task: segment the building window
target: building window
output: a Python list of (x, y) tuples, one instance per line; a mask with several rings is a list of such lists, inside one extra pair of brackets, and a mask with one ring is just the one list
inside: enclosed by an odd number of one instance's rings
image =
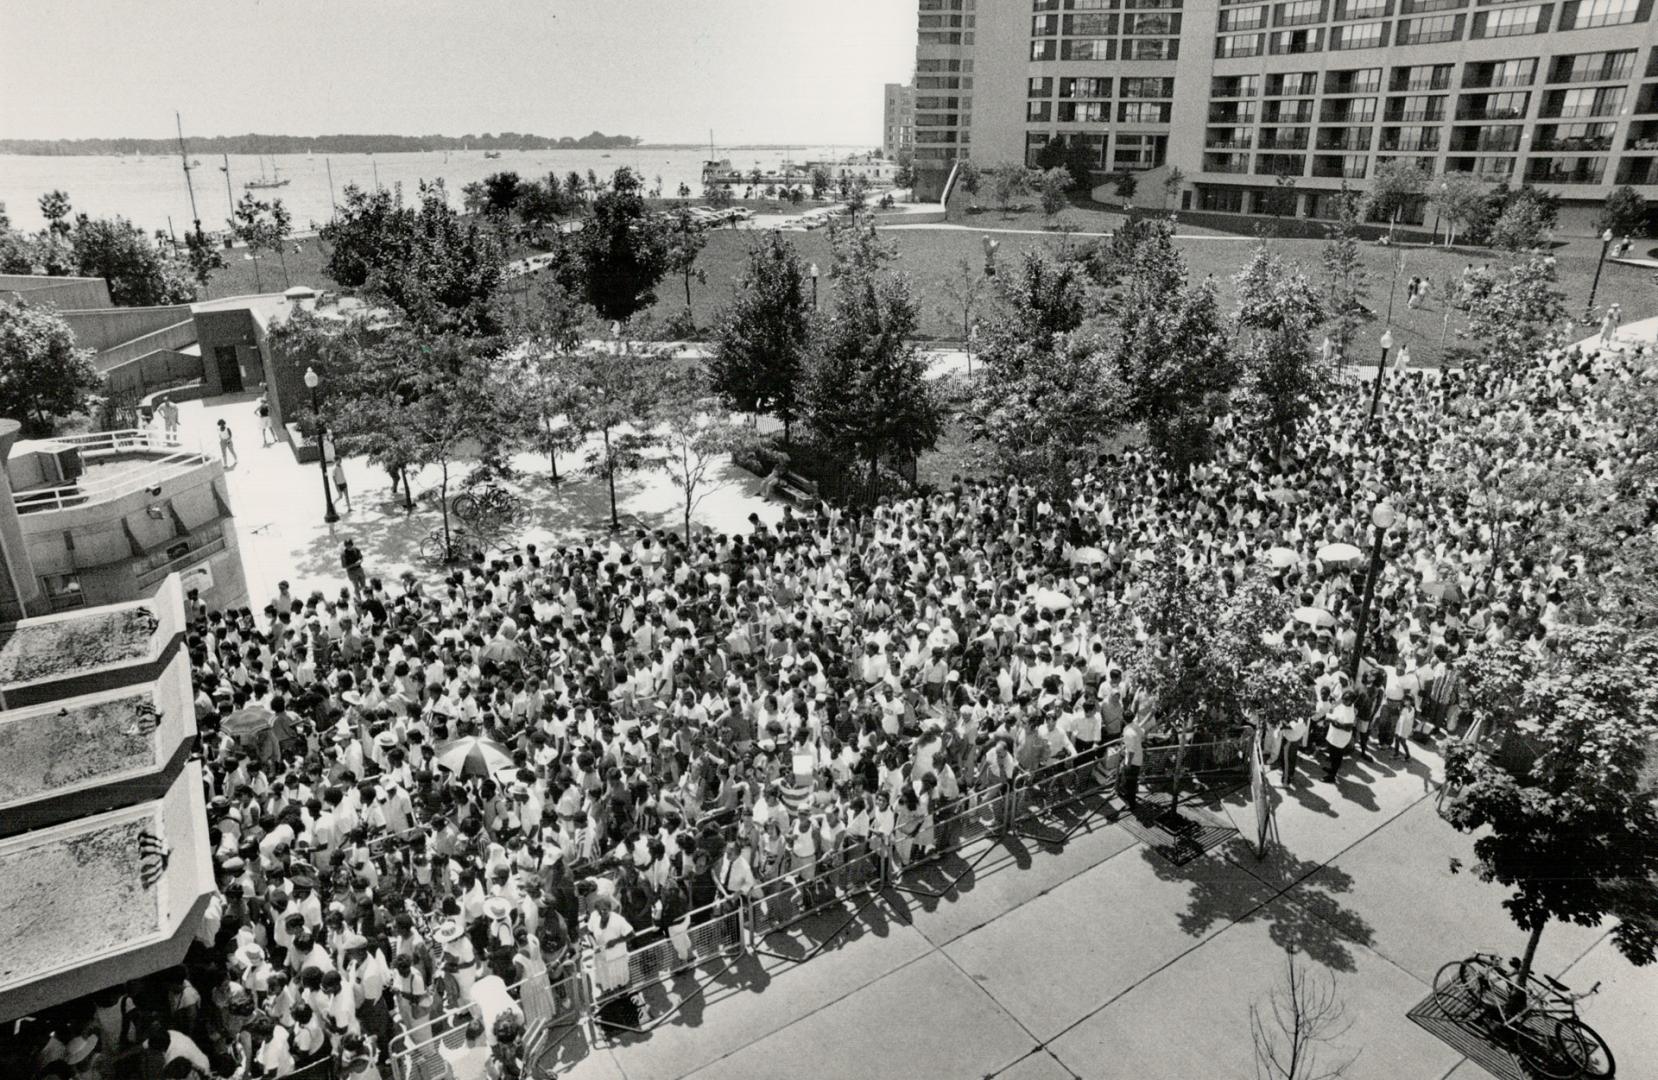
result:
[(1637, 53), (1635, 49), (1614, 51), (1555, 57), (1552, 63), (1549, 82), (1564, 82), (1623, 81), (1633, 74)]
[(1632, 23), (1641, 20), (1641, 0), (1572, 0), (1563, 5), (1560, 28), (1564, 30), (1581, 29)]
[(1052, 104), (1049, 100), (1029, 101), (1027, 107), (1027, 121), (1034, 122), (1046, 122), (1051, 119)]
[(1460, 40), (1464, 15), (1451, 15), (1401, 20), (1396, 45), (1413, 45)]
[(1055, 39), (1032, 40), (1030, 48), (1030, 61), (1050, 61), (1056, 58), (1057, 50), (1057, 43)]
[(1149, 12), (1126, 15), (1124, 19), (1123, 30), (1124, 35), (1176, 35), (1180, 33), (1181, 19), (1180, 14), (1168, 14), (1157, 12)]
[(1391, 15), (1391, 0), (1340, 0), (1335, 18), (1343, 21), (1379, 18)]
[(1129, 124), (1165, 124), (1169, 122), (1172, 107), (1170, 103), (1120, 102), (1118, 108), (1118, 122)]
[(1112, 80), (1108, 77), (1062, 77), (1059, 82), (1059, 97), (1064, 98), (1110, 98), (1112, 89)]
[(1278, 4), (1275, 8), (1274, 25), (1279, 27), (1305, 25), (1324, 21), (1325, 15), (1324, 0), (1295, 0), (1295, 2)]
[(1162, 163), (1166, 146), (1167, 135), (1152, 135), (1121, 134), (1116, 137), (1112, 160), (1116, 167), (1130, 169), (1151, 169)]
[(1239, 35), (1217, 37), (1215, 57), (1222, 59), (1260, 56), (1263, 51), (1264, 34), (1241, 34)]
[(1476, 39), (1515, 36), (1546, 32), (1550, 5), (1531, 5), (1523, 7), (1504, 8), (1476, 13), (1470, 37)]
[(1313, 30), (1288, 30), (1275, 32), (1272, 36), (1270, 51), (1275, 55), (1303, 54), (1322, 51), (1322, 28)]
[(1057, 15), (1048, 14), (1032, 17), (1031, 37), (1051, 37), (1058, 35), (1059, 19)]
[(1330, 46), (1331, 51), (1355, 50), (1384, 47), (1386, 43), (1388, 23), (1384, 22), (1374, 22), (1347, 25), (1334, 28), (1331, 33)]
[(1058, 111), (1058, 121), (1063, 122), (1105, 123), (1110, 121), (1110, 103), (1097, 101), (1091, 102), (1067, 102), (1061, 101)]
[(1174, 79), (1162, 77), (1127, 77), (1122, 80), (1118, 95), (1123, 98), (1151, 98), (1158, 99), (1174, 97)]
[(61, 611), (85, 606), (86, 602), (78, 576), (72, 573), (64, 574), (45, 575), (41, 577), (42, 586), (53, 611)]
[(1093, 13), (1095, 14), (1065, 15), (1064, 20), (1064, 32), (1066, 36), (1103, 36), (1117, 34), (1120, 16), (1113, 14)]
[(1131, 38), (1124, 41), (1123, 60), (1141, 61), (1178, 60), (1178, 39), (1170, 38)]
[(1267, 21), (1267, 7), (1263, 5), (1225, 10), (1220, 13), (1217, 29), (1221, 32), (1249, 31), (1265, 28)]
[(1043, 98), (1052, 96), (1053, 84), (1053, 78), (1049, 76), (1029, 78), (1028, 83), (1028, 98)]
[(1062, 43), (1060, 59), (1068, 61), (1108, 61), (1116, 58), (1116, 39), (1094, 38), (1092, 39), (1065, 39)]

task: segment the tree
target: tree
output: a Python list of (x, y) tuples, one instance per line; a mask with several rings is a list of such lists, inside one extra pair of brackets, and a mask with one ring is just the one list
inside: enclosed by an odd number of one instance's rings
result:
[(655, 461), (681, 494), (685, 542), (690, 545), (693, 513), (706, 497), (729, 484), (716, 470), (723, 461), (752, 442), (746, 432), (720, 406), (702, 373), (691, 371), (666, 378), (660, 408), (659, 437), (663, 455)]
[(1644, 237), (1648, 231), (1649, 213), (1646, 200), (1630, 186), (1624, 184), (1610, 193), (1596, 218), (1595, 231), (1600, 234), (1609, 229), (1615, 237)]
[(63, 191), (55, 189), (39, 197), (38, 203), (41, 214), (47, 222), (47, 233), (67, 238), (72, 231), (70, 220), (71, 206), (69, 196)]
[(369, 292), (393, 304), (411, 323), (434, 333), (454, 333), (486, 339), (502, 329), (495, 298), (505, 274), (505, 255), (498, 232), (464, 220), (449, 204), (443, 183), (439, 181), (419, 185), (419, 209), (411, 215), (394, 214), (386, 220), (389, 234), (366, 286)]
[(1336, 385), (1337, 371), (1313, 346), (1310, 335), (1325, 319), (1324, 303), (1319, 291), (1298, 267), (1290, 266), (1263, 244), (1257, 248), (1249, 264), (1232, 279), (1239, 304), (1235, 319), (1245, 340), (1240, 355), (1242, 399), (1238, 402), (1260, 427), (1272, 432), (1278, 446), (1315, 404), (1322, 402)]
[(998, 209), (1005, 218), (1009, 216), (1011, 207), (1015, 199), (1029, 190), (1030, 171), (1021, 166), (1010, 163), (1005, 163), (990, 171), (992, 195)]
[(1427, 200), (1447, 225), (1446, 246), (1452, 246), (1458, 229), (1473, 221), (1478, 214), (1485, 197), (1484, 186), (1469, 172), (1447, 172), (1440, 180), (1439, 184), (1428, 191)]
[(1086, 194), (1092, 191), (1093, 178), (1099, 162), (1098, 151), (1091, 147), (1081, 136), (1070, 138), (1064, 145), (1064, 155), (1060, 164), (1072, 175), (1072, 189)]
[(1054, 492), (1068, 490), (1072, 481), (1093, 466), (1106, 440), (1121, 426), (1126, 409), (1125, 394), (1110, 364), (1107, 346), (1097, 330), (1079, 331), (1089, 309), (1088, 278), (1081, 262), (1061, 260), (1039, 248), (1027, 251), (1013, 271), (998, 278), (1003, 303), (985, 327), (981, 352), (982, 368), (973, 403), (963, 419), (981, 454), (999, 471)]
[(274, 198), (270, 206), (267, 228), (268, 240), (277, 252), (282, 270), (285, 288), (292, 287), (285, 261), (285, 251), (288, 241), (292, 234), (292, 216), (280, 198)]
[(617, 476), (648, 466), (651, 452), (661, 441), (652, 429), (660, 399), (660, 362), (653, 357), (604, 351), (587, 355), (579, 368), (570, 420), (582, 434), (599, 436), (599, 442), (588, 449), (585, 463), (588, 474), (604, 481), (608, 489), (612, 530), (620, 528), (616, 487)]
[(941, 311), (953, 320), (959, 315), (961, 330), (961, 339), (966, 347), (971, 348), (970, 341), (973, 335), (973, 317), (987, 284), (987, 279), (965, 255), (957, 260), (954, 274), (945, 280), (942, 287), (951, 302), (941, 306)]
[(916, 182), (915, 173), (912, 165), (906, 163), (898, 166), (894, 171), (893, 182), (895, 188), (907, 191), (914, 188)]
[(1338, 201), (1338, 218), (1326, 229), (1327, 240), (1321, 255), (1324, 272), (1324, 307), (1331, 321), (1330, 332), (1338, 356), (1344, 360), (1360, 326), (1369, 321), (1374, 315), (1367, 303), (1369, 296), (1368, 273), (1364, 265), (1359, 245), (1355, 201), (1344, 188)]
[(944, 410), (925, 377), (926, 364), (912, 341), (918, 318), (907, 279), (881, 268), (871, 246), (837, 264), (840, 272), (833, 312), (824, 330), (817, 363), (808, 382), (807, 413), (812, 429), (826, 445), (869, 465), (872, 490), (878, 490), (878, 467), (882, 454), (916, 455), (936, 444), (943, 428)]
[(1458, 830), (1474, 834), (1475, 874), (1512, 890), (1503, 905), (1528, 939), (1520, 964), (1521, 983), (1529, 975), (1542, 932), (1552, 920), (1597, 927), (1608, 916), (1620, 917), (1610, 933), (1615, 947), (1635, 965), (1651, 964), (1658, 954), (1651, 913), (1658, 908), (1658, 818), (1652, 792), (1642, 783), (1642, 771), (1658, 730), (1658, 685), (1650, 676), (1658, 667), (1658, 637), (1614, 627), (1561, 625), (1550, 629), (1551, 648), (1538, 656), (1517, 639), (1477, 646), (1462, 669), (1464, 713), (1488, 738), (1450, 740), (1446, 749), (1447, 818)]
[(83, 276), (102, 277), (108, 286), (112, 302), (119, 306), (155, 306), (190, 302), (196, 298), (196, 290), (187, 270), (180, 261), (161, 251), (150, 238), (124, 218), (93, 219), (84, 214), (77, 217), (70, 240), (76, 272)]
[(373, 274), (383, 273), (407, 260), (414, 236), (414, 211), (403, 205), (400, 193), (385, 189), (366, 191), (353, 183), (344, 188), (342, 202), (336, 215), (320, 229), (319, 236), (328, 245), (327, 274), (345, 289), (362, 288)]
[(775, 231), (750, 248), (747, 267), (730, 302), (717, 317), (712, 356), (708, 363), (709, 388), (732, 407), (748, 413), (773, 415), (783, 423), (786, 445), (792, 438), (792, 424), (801, 412), (804, 378), (811, 348), (813, 317), (807, 272), (792, 244)]
[(686, 183), (682, 181), (678, 186), (677, 191), (678, 198), (683, 199), (688, 199), (692, 193), (690, 186)]
[(1480, 291), (1469, 301), (1468, 324), (1459, 336), (1478, 342), (1479, 348), (1467, 358), (1471, 367), (1484, 367), (1502, 374), (1516, 373), (1546, 351), (1560, 344), (1562, 323), (1566, 316), (1562, 295), (1556, 287), (1555, 269), (1546, 257), (1534, 255), (1496, 274), (1489, 287)]
[(488, 215), (505, 217), (512, 214), (525, 194), (526, 186), (516, 171), (501, 171), (490, 174), (483, 179), (483, 199), (481, 211)]
[(969, 198), (970, 208), (976, 208), (976, 199), (982, 187), (983, 181), (983, 170), (974, 162), (970, 160), (960, 160), (957, 165), (957, 185)]
[(1539, 246), (1554, 227), (1558, 216), (1558, 199), (1544, 194), (1529, 186), (1524, 186), (1508, 196), (1490, 228), (1488, 241), (1491, 246), (1510, 252), (1529, 251)]
[(821, 200), (834, 182), (834, 178), (829, 168), (821, 163), (812, 167), (810, 174), (810, 181), (813, 200)]
[(259, 199), (250, 191), (245, 191), (235, 206), (232, 219), (228, 223), (235, 238), (246, 246), (254, 264), (257, 291), (263, 291), (259, 266), (260, 252), (267, 250), (280, 250), (281, 246), (275, 235), (274, 223), (271, 218), (272, 204)]
[(1295, 174), (1287, 170), (1281, 170), (1275, 175), (1273, 188), (1263, 195), (1263, 210), (1270, 215), (1277, 217), (1293, 216), (1296, 210), (1297, 198), (1296, 186), (1297, 178)]
[(1358, 1054), (1332, 1065), (1320, 1059), (1352, 1026), (1336, 993), (1333, 975), (1309, 970), (1293, 948), (1286, 948), (1286, 981), (1271, 991), (1265, 1008), (1252, 1004), (1249, 1011), (1256, 1080), (1336, 1080), (1344, 1075)]
[(1237, 369), (1227, 350), (1214, 281), (1188, 286), (1185, 264), (1173, 242), (1174, 228), (1170, 220), (1151, 222), (1128, 253), (1113, 314), (1105, 335), (1114, 371), (1125, 389), (1127, 419), (1146, 424), (1147, 439), (1156, 450), (1179, 465), (1206, 455), (1213, 400), (1233, 387)]
[(687, 310), (691, 305), (691, 284), (693, 280), (706, 285), (706, 273), (696, 266), (697, 259), (706, 246), (708, 241), (702, 226), (691, 213), (688, 206), (681, 205), (670, 212), (671, 233), (667, 261), (669, 271), (682, 276)]
[(1161, 184), (1164, 197), (1163, 204), (1165, 208), (1179, 193), (1186, 179), (1185, 173), (1176, 166), (1169, 166)]
[(734, 196), (729, 186), (716, 181), (710, 180), (704, 187), (704, 201), (710, 206), (716, 209), (727, 209), (734, 203)]
[(1071, 173), (1063, 167), (1056, 167), (1032, 174), (1032, 181), (1039, 197), (1042, 210), (1051, 227), (1054, 217), (1068, 205), (1066, 193), (1074, 184)]
[(55, 311), (24, 304), (0, 304), (0, 416), (17, 417), (36, 434), (50, 434), (54, 417), (65, 416), (85, 409), (90, 395), (102, 385), (93, 364), (91, 351), (76, 347), (73, 331)]
[(579, 447), (582, 434), (569, 419), (577, 403), (580, 367), (586, 362), (582, 354), (584, 332), (594, 314), (553, 276), (544, 276), (534, 307), (518, 328), (521, 337), (527, 377), (514, 383), (516, 413), (529, 444), (548, 457), (551, 483), (560, 482), (556, 458)]
[(1132, 200), (1137, 192), (1138, 184), (1138, 178), (1134, 172), (1125, 169), (1112, 174), (1108, 179), (1117, 195), (1126, 203)]
[(1388, 221), (1390, 242), (1399, 218), (1420, 195), (1427, 183), (1427, 176), (1414, 161), (1408, 158), (1390, 158), (1375, 168), (1367, 198), (1370, 217)]

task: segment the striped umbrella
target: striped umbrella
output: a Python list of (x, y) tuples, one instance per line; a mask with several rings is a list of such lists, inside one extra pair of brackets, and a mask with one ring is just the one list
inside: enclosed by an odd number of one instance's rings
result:
[(454, 773), (457, 777), (474, 776), (486, 778), (499, 771), (513, 766), (512, 756), (507, 750), (495, 742), (476, 736), (471, 736), (450, 741), (437, 748), (435, 759), (437, 765)]

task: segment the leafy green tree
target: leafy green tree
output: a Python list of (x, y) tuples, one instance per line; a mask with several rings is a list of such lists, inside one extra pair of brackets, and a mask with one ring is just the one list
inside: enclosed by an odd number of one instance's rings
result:
[(1597, 927), (1609, 916), (1617, 918), (1610, 935), (1616, 948), (1635, 965), (1646, 965), (1658, 958), (1652, 914), (1658, 907), (1658, 811), (1641, 774), (1658, 732), (1658, 637), (1608, 626), (1557, 626), (1550, 631), (1550, 648), (1539, 656), (1517, 639), (1478, 646), (1462, 669), (1463, 713), (1490, 738), (1451, 740), (1446, 748), (1447, 819), (1460, 831), (1474, 834), (1475, 875), (1512, 890), (1503, 905), (1527, 938), (1520, 969), (1521, 981), (1530, 973), (1540, 937), (1549, 923), (1559, 921)]
[(375, 275), (384, 275), (409, 261), (414, 244), (416, 212), (403, 204), (400, 194), (387, 189), (368, 191), (350, 183), (344, 189), (342, 202), (337, 214), (319, 231), (320, 238), (328, 245), (327, 273), (345, 289), (361, 288)]
[(208, 237), (200, 228), (186, 233), (186, 256), (192, 275), (200, 286), (205, 287), (215, 271), (225, 268), (227, 264), (220, 244)]
[(1558, 289), (1554, 266), (1544, 256), (1534, 255), (1496, 273), (1488, 288), (1479, 291), (1469, 302), (1467, 326), (1459, 335), (1479, 345), (1467, 358), (1469, 365), (1487, 367), (1502, 374), (1516, 373), (1562, 341), (1561, 329), (1566, 316), (1562, 295)]
[(1458, 231), (1476, 218), (1485, 199), (1485, 187), (1469, 172), (1448, 172), (1440, 178), (1438, 183), (1429, 187), (1427, 194), (1428, 202), (1446, 223), (1446, 247), (1452, 246)]
[(47, 222), (47, 232), (59, 236), (68, 237), (72, 230), (70, 221), (71, 205), (69, 196), (63, 191), (55, 189), (39, 197), (38, 203), (42, 216)]
[(834, 183), (834, 177), (827, 165), (819, 164), (812, 167), (809, 178), (813, 200), (821, 200)]
[(33, 272), (35, 262), (34, 245), (23, 235), (13, 229), (4, 203), (0, 201), (0, 273), (13, 274), (29, 274)]
[(1630, 186), (1624, 184), (1610, 193), (1596, 218), (1595, 230), (1598, 234), (1610, 229), (1615, 237), (1645, 237), (1649, 230), (1649, 211), (1646, 200)]
[[(489, 337), (502, 329), (495, 299), (504, 278), (505, 255), (497, 231), (466, 221), (449, 205), (442, 181), (420, 184), (418, 210), (407, 210), (395, 201), (359, 196), (348, 189), (346, 210), (339, 219), (347, 226), (332, 232), (351, 250), (345, 256), (337, 243), (329, 263), (339, 260), (364, 290), (394, 306), (408, 320), (432, 333), (456, 332), (475, 337)], [(331, 241), (331, 227), (325, 226), (322, 238)], [(360, 217), (353, 212), (359, 204), (364, 212)]]
[(272, 204), (257, 198), (251, 191), (246, 191), (239, 199), (234, 209), (234, 217), (228, 222), (235, 238), (246, 246), (254, 264), (257, 291), (263, 291), (260, 270), (260, 256), (262, 251), (282, 249), (280, 243), (276, 238), (272, 216)]
[(486, 214), (502, 216), (512, 215), (526, 191), (526, 186), (516, 171), (500, 171), (486, 176), (483, 181), (484, 195), (482, 210)]
[(0, 304), (0, 416), (17, 417), (36, 434), (50, 434), (54, 418), (77, 413), (87, 406), (89, 395), (101, 386), (90, 351), (76, 347), (74, 336), (66, 322), (55, 311), (25, 304)]
[(706, 204), (715, 209), (722, 210), (730, 208), (736, 200), (730, 186), (714, 181), (710, 181), (704, 185), (703, 197)]
[(898, 166), (894, 172), (893, 182), (895, 188), (903, 190), (912, 189), (916, 183), (915, 171), (912, 165), (906, 163)]
[(1517, 252), (1533, 250), (1544, 241), (1549, 227), (1546, 209), (1543, 203), (1525, 189), (1508, 203), (1491, 227), (1489, 239), (1490, 245), (1502, 251)]
[(1042, 249), (1030, 249), (1011, 272), (997, 278), (1003, 301), (984, 329), (980, 354), (982, 368), (972, 405), (963, 418), (984, 459), (997, 470), (1053, 492), (1069, 490), (1070, 482), (1093, 466), (1106, 441), (1122, 426), (1127, 406), (1125, 392), (1110, 363), (1107, 345), (1098, 332), (1079, 330), (1090, 307), (1088, 279), (1082, 263), (1060, 260)]
[(1108, 178), (1118, 196), (1126, 202), (1131, 201), (1134, 197), (1138, 188), (1138, 178), (1134, 172), (1125, 169), (1114, 174)]
[(951, 302), (941, 305), (941, 312), (953, 320), (959, 319), (962, 341), (965, 347), (970, 348), (973, 334), (974, 316), (989, 280), (965, 255), (956, 261), (953, 274), (944, 280), (942, 289)]
[(1243, 346), (1239, 355), (1242, 378), (1240, 405), (1256, 424), (1272, 432), (1279, 444), (1309, 412), (1312, 406), (1325, 400), (1337, 384), (1337, 371), (1312, 344), (1311, 336), (1326, 317), (1321, 293), (1298, 267), (1292, 266), (1263, 244), (1257, 247), (1249, 264), (1232, 279), (1239, 305), (1235, 316)]
[(812, 344), (813, 312), (806, 269), (794, 247), (778, 233), (769, 233), (749, 250), (747, 267), (731, 301), (717, 317), (712, 356), (708, 363), (710, 389), (731, 406), (743, 412), (773, 415), (784, 424), (785, 444), (791, 440), (793, 422), (801, 412), (804, 378)]
[(1413, 160), (1406, 158), (1391, 158), (1376, 167), (1372, 177), (1367, 199), (1370, 216), (1388, 222), (1390, 242), (1400, 218), (1420, 196), (1427, 184), (1428, 177)]
[(586, 331), (596, 316), (554, 276), (543, 276), (534, 304), (514, 328), (523, 347), (524, 377), (513, 381), (511, 390), (522, 430), (528, 444), (548, 457), (551, 483), (559, 483), (558, 454), (568, 453), (579, 447), (583, 434), (568, 420), (577, 403), (580, 367), (587, 362), (583, 352)]
[(1068, 204), (1067, 193), (1074, 183), (1072, 175), (1065, 167), (1056, 167), (1032, 174), (1032, 183), (1038, 195), (1043, 213), (1051, 226), (1056, 215), (1066, 208)]
[(976, 199), (982, 188), (984, 175), (983, 170), (974, 162), (970, 160), (960, 160), (957, 166), (957, 185), (968, 197), (970, 207), (976, 207)]
[(1183, 171), (1176, 166), (1171, 165), (1166, 172), (1161, 184), (1164, 198), (1163, 204), (1165, 208), (1179, 195), (1182, 186), (1186, 180), (1186, 176)]
[(93, 219), (83, 214), (77, 217), (71, 236), (71, 244), (76, 272), (83, 276), (103, 278), (108, 286), (112, 302), (118, 306), (153, 306), (192, 302), (197, 297), (194, 283), (179, 262), (160, 250), (150, 238), (124, 218)]
[(1085, 194), (1090, 193), (1094, 185), (1094, 176), (1099, 166), (1098, 154), (1082, 137), (1074, 137), (1066, 142), (1064, 156), (1061, 165), (1072, 175), (1072, 189)]
[(657, 435), (661, 452), (654, 465), (664, 471), (680, 495), (685, 542), (690, 544), (693, 513), (706, 497), (728, 485), (719, 470), (723, 461), (752, 444), (752, 436), (724, 410), (703, 373), (692, 369), (664, 378), (658, 411)]
[(1004, 218), (1010, 216), (1011, 207), (1016, 199), (1030, 190), (1030, 180), (1031, 172), (1022, 166), (1011, 163), (1004, 163), (990, 172), (993, 199)]
[(1345, 359), (1360, 327), (1375, 316), (1368, 305), (1369, 293), (1368, 275), (1359, 245), (1355, 202), (1344, 189), (1338, 203), (1338, 218), (1327, 227), (1327, 239), (1321, 255), (1324, 277), (1324, 307), (1330, 321), (1330, 334), (1337, 355)]
[(624, 322), (656, 301), (655, 289), (669, 268), (670, 230), (660, 217), (647, 208), (639, 175), (625, 165), (617, 169), (611, 182), (593, 201), (582, 229), (566, 238), (558, 270), (565, 285), (580, 294), (604, 319)]
[(1104, 332), (1114, 372), (1125, 389), (1127, 419), (1145, 424), (1149, 444), (1171, 461), (1183, 464), (1207, 454), (1208, 432), (1217, 398), (1234, 388), (1237, 367), (1228, 351), (1214, 282), (1209, 279), (1195, 286), (1188, 285), (1185, 263), (1173, 243), (1174, 223), (1164, 220), (1153, 222), (1130, 252), (1110, 321)]
[(809, 382), (806, 413), (812, 429), (826, 445), (868, 464), (872, 489), (877, 489), (879, 461), (883, 454), (915, 455), (935, 445), (943, 429), (944, 411), (925, 375), (927, 365), (912, 341), (918, 318), (907, 279), (883, 269), (867, 251), (846, 260), (836, 291), (834, 309), (823, 330), (818, 359)]
[(668, 216), (671, 229), (668, 257), (668, 270), (681, 276), (683, 281), (686, 307), (691, 308), (691, 284), (693, 280), (706, 285), (706, 273), (695, 265), (698, 258), (707, 245), (708, 239), (701, 225), (691, 213), (688, 206), (681, 205), (673, 210)]
[(605, 482), (608, 491), (612, 530), (620, 527), (616, 486), (618, 476), (647, 467), (662, 439), (654, 429), (662, 396), (660, 383), (665, 374), (658, 359), (650, 356), (604, 351), (588, 354), (578, 369), (570, 420), (581, 433), (599, 438), (587, 451), (585, 464), (588, 474)]
[(1263, 209), (1267, 214), (1277, 217), (1294, 216), (1297, 202), (1297, 175), (1287, 170), (1281, 170), (1274, 176), (1274, 185), (1263, 197)]

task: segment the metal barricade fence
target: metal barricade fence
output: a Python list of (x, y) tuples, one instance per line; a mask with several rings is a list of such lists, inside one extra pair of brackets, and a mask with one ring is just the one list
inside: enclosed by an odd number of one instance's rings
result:
[[(660, 927), (645, 934), (647, 941), (622, 950), (614, 945), (601, 951), (590, 944), (583, 952), (582, 973), (588, 984), (589, 1009), (596, 1014), (612, 1003), (670, 981), (682, 972), (742, 953), (748, 948), (747, 906), (739, 901), (720, 900), (695, 910), (663, 931)], [(630, 1025), (607, 1019), (601, 1022), (642, 1032), (671, 1016), (694, 993), (661, 1014)], [(711, 980), (706, 980), (697, 986), (697, 993)]]
[(850, 896), (866, 892), (881, 880), (883, 853), (864, 842), (857, 842), (798, 870), (786, 871), (756, 885), (748, 899), (750, 932), (756, 940), (788, 928), (798, 921), (826, 908), (837, 905)]
[[(391, 1041), (389, 1055), (396, 1080), (448, 1080), (450, 1074), (444, 1050), (454, 1054), (467, 1048), (466, 1029), (472, 1019), (484, 1020), (477, 1006), (468, 1004), (425, 1019), (410, 1029), (401, 1030)], [(538, 971), (506, 987), (524, 1015), (526, 1040), (553, 1025), (573, 1025), (583, 1021), (588, 1003), (584, 978), (578, 970)]]

